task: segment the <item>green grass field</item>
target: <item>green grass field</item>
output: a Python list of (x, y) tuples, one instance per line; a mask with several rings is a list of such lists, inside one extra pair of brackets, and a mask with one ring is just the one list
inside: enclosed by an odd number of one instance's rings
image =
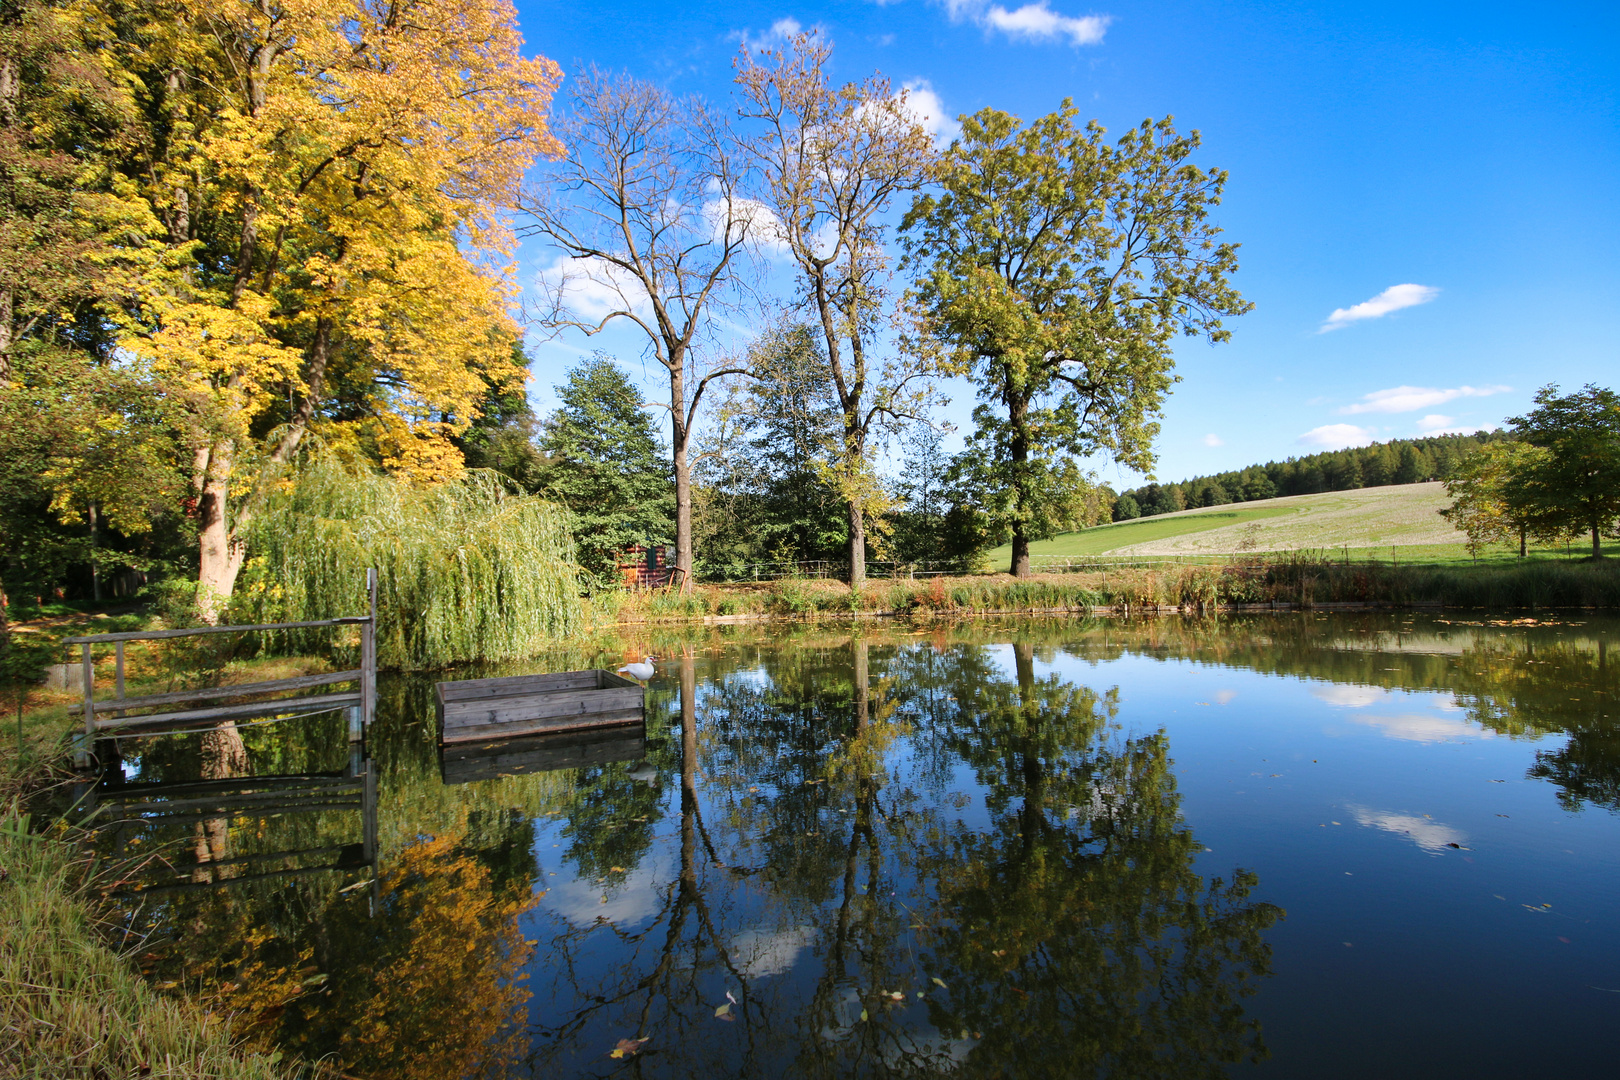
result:
[[(1033, 543), (1030, 550), (1038, 568), (1044, 561), (1101, 555), (1219, 559), (1239, 551), (1321, 550), (1347, 554), (1354, 561), (1470, 564), (1476, 561), (1458, 532), (1437, 513), (1450, 503), (1439, 482), (1297, 496), (1207, 508), (1100, 526)], [(1517, 563), (1517, 549), (1504, 546), (1479, 554), (1478, 563)], [(1558, 560), (1585, 555), (1584, 549), (1568, 553), (1563, 547), (1532, 549), (1531, 560)], [(1010, 559), (1010, 544), (989, 552), (990, 567), (1002, 570)]]

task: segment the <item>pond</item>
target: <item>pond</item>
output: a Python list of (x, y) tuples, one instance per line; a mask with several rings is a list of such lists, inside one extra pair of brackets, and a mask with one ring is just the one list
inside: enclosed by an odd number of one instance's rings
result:
[[(386, 679), (366, 760), (352, 761), (338, 721), (318, 718), (245, 733), (248, 767), (259, 776), (329, 775), (305, 790), (292, 780), (223, 816), (194, 797), (190, 817), (136, 820), (103, 832), (110, 853), (132, 856), (127, 938), (155, 985), (237, 1010), (254, 1043), (335, 1061), (353, 1077), (1221, 1077), (1613, 1077), (1620, 1018), (1620, 682), (1608, 656), (1620, 621), (1576, 615), (1518, 622), (1461, 616), (1299, 613), (1214, 620), (1032, 621), (656, 630), (478, 675), (609, 666), (650, 651), (662, 657), (648, 695), (646, 738), (582, 740), (559, 756), (463, 764), (440, 774), (428, 677)], [(126, 747), (125, 783), (221, 783), (217, 750), (192, 737)]]

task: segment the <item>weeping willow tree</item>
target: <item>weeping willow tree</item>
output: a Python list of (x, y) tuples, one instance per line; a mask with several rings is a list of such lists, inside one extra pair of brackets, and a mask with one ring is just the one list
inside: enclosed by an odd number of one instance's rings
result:
[[(316, 459), (271, 500), (249, 536), (246, 579), (232, 603), (233, 622), (306, 621), (355, 614), (363, 611), (365, 568), (379, 569), (377, 655), (383, 668), (432, 669), (474, 660), (498, 660), (531, 656), (578, 626), (581, 614), (575, 550), (564, 510), (537, 497), (509, 494), (492, 472), (474, 471), (459, 481), (423, 486), (367, 471), (354, 471), (331, 459)], [(329, 644), (331, 638), (293, 631), (265, 644), (271, 648), (316, 649)]]

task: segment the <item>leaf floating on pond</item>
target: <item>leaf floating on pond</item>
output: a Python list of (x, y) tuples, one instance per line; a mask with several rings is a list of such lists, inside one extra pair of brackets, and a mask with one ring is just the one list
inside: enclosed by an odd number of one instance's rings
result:
[(732, 1006), (730, 1002), (722, 1004), (715, 1009), (714, 1014), (715, 1018), (734, 1023), (735, 1019), (731, 1011)]
[(608, 1053), (609, 1058), (622, 1059), (632, 1057), (639, 1053), (644, 1043), (650, 1040), (650, 1036), (634, 1039), (620, 1039), (614, 1049)]

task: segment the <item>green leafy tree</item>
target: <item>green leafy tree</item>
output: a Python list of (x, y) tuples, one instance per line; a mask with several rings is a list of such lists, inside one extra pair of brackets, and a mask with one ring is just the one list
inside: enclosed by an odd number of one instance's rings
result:
[(570, 371), (567, 383), (557, 388), (562, 405), (545, 420), (539, 444), (547, 459), (540, 469), (538, 492), (564, 504), (570, 513), (580, 564), (603, 581), (614, 578), (619, 554), (632, 545), (667, 543), (672, 530), (674, 503), (668, 460), (643, 407), (642, 397), (625, 372), (600, 352)]
[(699, 458), (695, 472), (704, 489), (696, 531), (707, 563), (836, 558), (847, 542), (848, 518), (830, 470), (839, 440), (840, 414), (819, 333), (806, 324), (794, 323), (767, 329), (750, 348), (746, 365), (752, 377), (735, 383), (718, 413), (720, 422)]
[(1550, 452), (1535, 463), (1526, 479), (1526, 501), (1531, 517), (1549, 524), (1562, 524), (1570, 531), (1590, 531), (1593, 559), (1602, 558), (1601, 535), (1612, 532), (1620, 512), (1620, 394), (1591, 384), (1574, 393), (1560, 396), (1556, 384), (1550, 384), (1536, 394), (1537, 408), (1526, 415), (1509, 419), (1515, 434), (1526, 443)]
[(1123, 494), (1116, 499), (1113, 510), (1113, 521), (1120, 521), (1131, 520), (1143, 516), (1140, 507), (1136, 499), (1129, 494)]
[(1142, 472), (1152, 471), (1158, 412), (1174, 380), (1171, 344), (1177, 333), (1226, 340), (1221, 318), (1250, 310), (1227, 280), (1237, 267), (1236, 245), (1218, 242), (1220, 231), (1208, 218), (1227, 180), (1223, 170), (1204, 170), (1190, 162), (1200, 136), (1177, 134), (1170, 119), (1146, 121), (1110, 146), (1100, 125), (1076, 126), (1077, 110), (1066, 100), (1061, 109), (1024, 128), (1015, 116), (989, 108), (963, 120), (963, 133), (938, 169), (939, 193), (919, 198), (907, 216), (908, 258), (921, 274), (914, 296), (929, 333), (972, 369), (981, 400), (971, 447), (1003, 496), (991, 504), (1012, 531), (1012, 573), (1030, 575), (1029, 542), (1054, 489), (1062, 456), (1101, 453)]
[(1526, 556), (1529, 535), (1548, 541), (1559, 539), (1565, 534), (1536, 511), (1530, 480), (1548, 451), (1522, 442), (1495, 442), (1486, 445), (1463, 459), (1443, 485), (1454, 504), (1438, 512), (1467, 536), (1467, 546), (1474, 556), (1485, 546), (1517, 537), (1520, 557)]

